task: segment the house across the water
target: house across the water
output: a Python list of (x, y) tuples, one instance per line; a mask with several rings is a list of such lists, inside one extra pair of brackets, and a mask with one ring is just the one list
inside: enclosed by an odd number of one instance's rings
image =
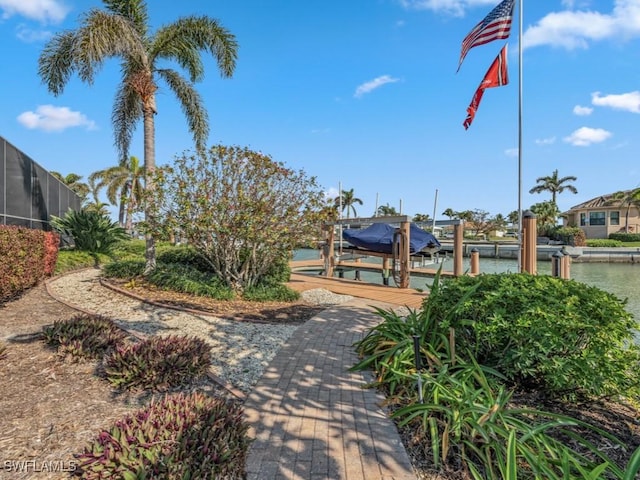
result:
[[(563, 213), (564, 226), (578, 226), (584, 231), (587, 239), (606, 239), (612, 233), (624, 232), (635, 233), (640, 233), (640, 210), (639, 206), (624, 200), (613, 198), (619, 196), (616, 192), (594, 198), (575, 206)], [(622, 196), (626, 196), (634, 190), (626, 190)], [(628, 220), (628, 230), (626, 229)]]

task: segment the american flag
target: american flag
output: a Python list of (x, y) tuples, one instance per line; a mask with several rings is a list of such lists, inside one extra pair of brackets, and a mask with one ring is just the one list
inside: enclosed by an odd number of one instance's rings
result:
[(507, 85), (509, 81), (508, 79), (507, 58), (507, 45), (505, 45), (489, 68), (476, 91), (472, 100), (467, 110), (467, 116), (463, 124), (465, 130), (469, 128), (475, 116), (476, 112), (479, 107), (485, 89)]
[(509, 37), (512, 22), (512, 18), (515, 5), (515, 0), (503, 0), (500, 4), (495, 7), (482, 21), (477, 24), (465, 38), (462, 43), (461, 55), (459, 60), (458, 71), (467, 54), (470, 49), (476, 46), (485, 44), (498, 39), (505, 39)]

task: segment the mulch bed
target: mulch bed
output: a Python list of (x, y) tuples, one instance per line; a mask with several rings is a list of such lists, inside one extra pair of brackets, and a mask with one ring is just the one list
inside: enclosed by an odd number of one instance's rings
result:
[[(107, 428), (116, 420), (139, 409), (152, 399), (148, 394), (119, 394), (96, 374), (97, 366), (95, 362), (74, 363), (63, 359), (43, 343), (40, 333), (45, 325), (75, 316), (79, 312), (53, 299), (42, 284), (26, 292), (22, 297), (0, 305), (0, 338), (6, 346), (5, 356), (0, 361), (0, 480), (41, 479), (53, 479), (68, 478), (75, 464), (74, 454), (81, 453), (86, 445), (103, 429)], [(205, 311), (212, 314), (242, 321), (273, 322), (302, 322), (318, 313), (322, 308), (302, 304), (237, 302), (216, 302), (168, 292), (149, 290), (140, 286), (132, 293), (173, 306)], [(210, 378), (191, 388), (217, 395), (229, 396), (227, 391)]]

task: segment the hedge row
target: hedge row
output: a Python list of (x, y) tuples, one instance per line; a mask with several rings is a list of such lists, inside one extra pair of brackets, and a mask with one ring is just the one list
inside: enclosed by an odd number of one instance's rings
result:
[(34, 286), (42, 279), (53, 274), (55, 267), (58, 253), (59, 237), (57, 233), (12, 226), (0, 226), (0, 283), (0, 304), (18, 295), (24, 291)]

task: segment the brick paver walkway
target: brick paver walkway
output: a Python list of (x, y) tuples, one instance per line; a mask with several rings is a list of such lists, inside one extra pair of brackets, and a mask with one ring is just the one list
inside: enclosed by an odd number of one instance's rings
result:
[(254, 440), (249, 451), (247, 470), (249, 480), (278, 479), (346, 480), (417, 479), (395, 427), (380, 405), (385, 398), (374, 390), (361, 387), (371, 379), (371, 374), (347, 371), (358, 360), (352, 345), (381, 320), (369, 306), (375, 302), (364, 300), (355, 300), (347, 304), (328, 309), (299, 328), (275, 357), (245, 402), (245, 410), (251, 427), (250, 434)]

